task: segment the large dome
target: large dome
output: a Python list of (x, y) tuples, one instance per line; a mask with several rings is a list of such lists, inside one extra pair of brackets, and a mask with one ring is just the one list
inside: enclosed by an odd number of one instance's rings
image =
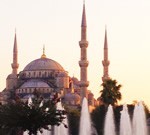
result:
[(29, 63), (24, 69), (24, 71), (28, 71), (41, 70), (55, 70), (64, 71), (63, 67), (58, 63), (55, 61), (51, 59), (47, 58), (41, 58), (37, 59)]

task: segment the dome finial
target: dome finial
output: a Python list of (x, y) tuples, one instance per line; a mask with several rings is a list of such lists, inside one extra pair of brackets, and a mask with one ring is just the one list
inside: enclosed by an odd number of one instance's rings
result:
[(41, 57), (42, 58), (46, 58), (45, 51), (45, 45), (43, 45), (43, 53)]

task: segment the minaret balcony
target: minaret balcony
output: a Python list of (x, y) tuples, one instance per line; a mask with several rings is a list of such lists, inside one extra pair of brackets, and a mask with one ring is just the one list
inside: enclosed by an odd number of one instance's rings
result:
[(86, 47), (87, 49), (88, 45), (88, 41), (84, 40), (80, 40), (82, 41), (79, 41), (80, 48)]
[(105, 61), (102, 61), (103, 66), (109, 66), (110, 62), (107, 60), (103, 60)]
[(82, 67), (88, 67), (89, 63), (87, 60), (82, 60), (80, 61), (79, 62), (79, 66)]
[(80, 87), (88, 87), (89, 85), (89, 81), (80, 81), (79, 84)]
[(11, 64), (12, 68), (18, 68), (19, 66), (19, 64), (15, 63), (13, 63)]

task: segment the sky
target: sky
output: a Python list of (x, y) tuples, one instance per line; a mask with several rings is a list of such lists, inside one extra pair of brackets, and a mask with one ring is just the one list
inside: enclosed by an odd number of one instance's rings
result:
[[(109, 53), (108, 57), (110, 61), (109, 72), (110, 77), (117, 80), (118, 84), (122, 84), (121, 92), (123, 97), (120, 103), (131, 103), (135, 100), (140, 101), (144, 101), (150, 108), (150, 59), (150, 5), (150, 1), (148, 0), (85, 0), (87, 23), (87, 40), (90, 42), (87, 50), (89, 63), (88, 72), (88, 79), (90, 82), (89, 88), (94, 94), (95, 98), (99, 97), (102, 83), (103, 69), (102, 63), (103, 57), (104, 38), (105, 26), (107, 27), (107, 33)], [(41, 57), (43, 45), (45, 45), (46, 52), (46, 56), (60, 63), (70, 76), (74, 76), (80, 79), (80, 69), (78, 63), (80, 59), (80, 51), (79, 42), (81, 38), (81, 20), (83, 4), (83, 0), (8, 0), (0, 0), (0, 62), (1, 60), (0, 69), (0, 90), (4, 89), (6, 85), (6, 78), (12, 71), (11, 67), (13, 46), (14, 41), (15, 29), (17, 34), (19, 70), (21, 72), (29, 62)]]

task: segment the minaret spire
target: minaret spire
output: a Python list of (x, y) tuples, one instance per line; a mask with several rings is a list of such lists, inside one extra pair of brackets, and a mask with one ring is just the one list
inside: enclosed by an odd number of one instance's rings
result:
[(104, 82), (106, 80), (110, 79), (108, 72), (108, 67), (110, 63), (108, 59), (108, 48), (107, 35), (107, 30), (105, 26), (105, 32), (104, 45), (104, 60), (102, 61), (103, 67), (103, 74), (102, 81)]
[(86, 18), (85, 5), (85, 0), (83, 3), (83, 9), (82, 18), (82, 22), (81, 27), (86, 27), (87, 26), (86, 22)]
[(17, 41), (16, 30), (15, 28), (15, 33), (14, 42), (13, 55), (13, 63), (11, 64), (12, 68), (12, 73), (17, 75), (17, 71), (19, 66), (18, 61), (18, 54)]
[[(108, 49), (107, 36), (107, 28), (105, 26), (105, 34), (104, 45), (104, 49)], [(108, 54), (107, 53), (107, 55), (108, 55)]]
[(87, 80), (87, 69), (89, 62), (88, 64), (87, 56), (87, 52), (88, 42), (86, 38), (86, 32), (87, 28), (86, 19), (85, 6), (85, 2), (84, 0), (83, 7), (82, 19), (81, 26), (81, 42), (80, 40), (79, 45), (81, 49), (81, 58), (79, 62), (80, 70), (80, 82), (81, 92), (82, 100), (84, 97), (88, 98), (87, 95), (87, 87), (89, 86), (89, 82)]

